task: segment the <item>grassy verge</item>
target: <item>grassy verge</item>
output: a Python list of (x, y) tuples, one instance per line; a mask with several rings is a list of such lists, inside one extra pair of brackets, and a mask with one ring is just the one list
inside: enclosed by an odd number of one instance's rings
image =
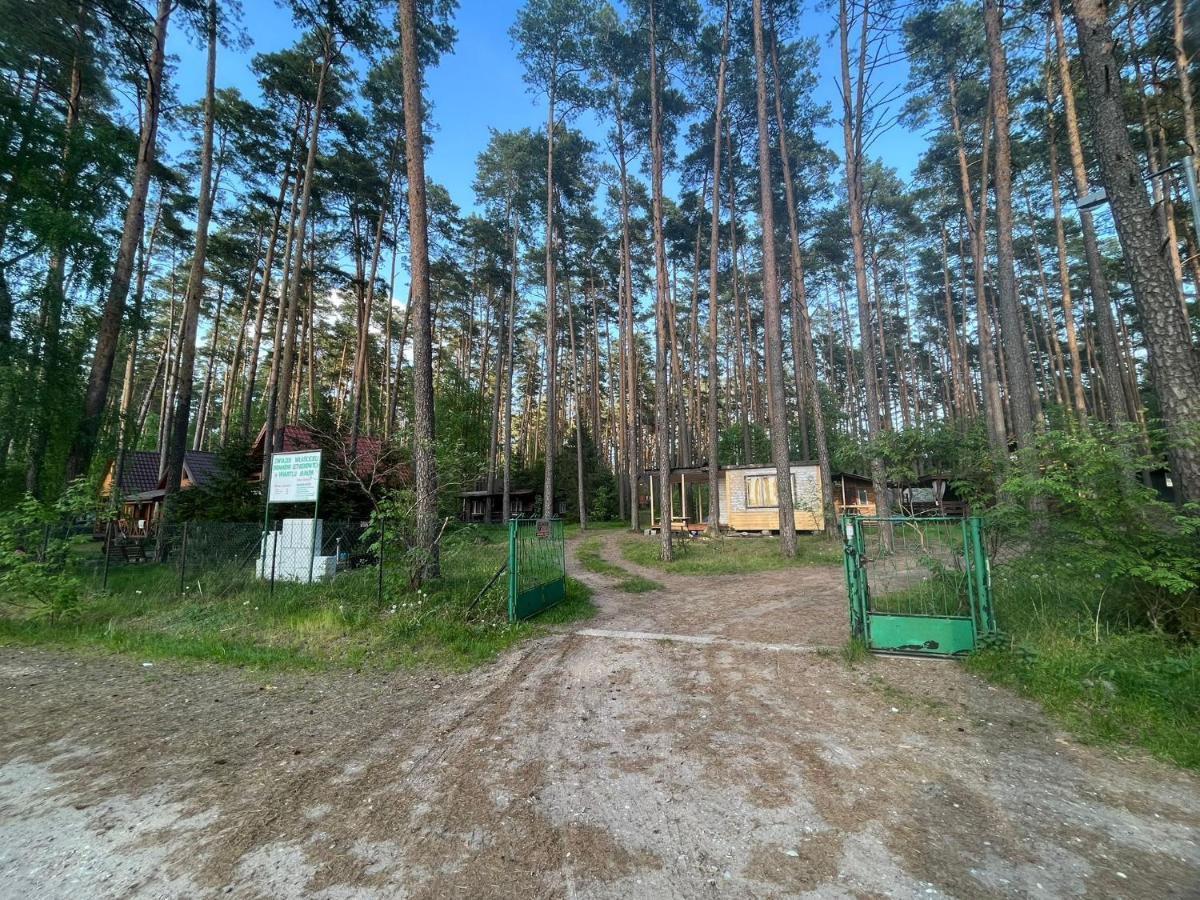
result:
[(982, 650), (967, 661), (970, 669), (1035, 699), (1083, 740), (1099, 743), (1117, 743), (1141, 746), (1157, 757), (1191, 769), (1200, 769), (1200, 647), (1159, 632), (1132, 629), (1112, 586), (1076, 576), (1056, 565), (1027, 560), (994, 569), (994, 593), (1000, 625), (1012, 640), (1007, 648)]
[(447, 538), (442, 557), (443, 576), (418, 591), (410, 590), (402, 572), (386, 568), (382, 603), (376, 600), (377, 570), (365, 569), (342, 574), (332, 583), (312, 585), (277, 584), (274, 592), (250, 576), (240, 588), (218, 595), (162, 591), (162, 577), (151, 565), (123, 567), (111, 591), (89, 594), (74, 617), (63, 622), (31, 617), (0, 602), (0, 643), (41, 644), (71, 647), (91, 647), (134, 654), (147, 659), (177, 657), (265, 668), (394, 667), (426, 666), (462, 670), (487, 661), (519, 641), (543, 631), (545, 625), (586, 618), (595, 612), (587, 586), (568, 578), (565, 601), (532, 621), (510, 624), (507, 619), (506, 581), (502, 578), (472, 607), (472, 602), (504, 560), (505, 534), (476, 531)]
[(793, 560), (784, 559), (779, 552), (779, 539), (775, 537), (728, 537), (708, 539), (680, 539), (675, 542), (675, 558), (668, 564), (659, 559), (659, 538), (630, 535), (621, 541), (621, 550), (624, 557), (631, 562), (679, 575), (719, 575), (744, 574), (802, 566), (836, 565), (842, 562), (841, 542), (827, 540), (822, 536), (797, 535), (797, 557)]
[(589, 539), (581, 543), (576, 552), (576, 556), (581, 566), (587, 571), (616, 579), (618, 589), (628, 593), (644, 593), (663, 588), (660, 583), (639, 575), (631, 574), (619, 566), (604, 559), (600, 554), (600, 539)]

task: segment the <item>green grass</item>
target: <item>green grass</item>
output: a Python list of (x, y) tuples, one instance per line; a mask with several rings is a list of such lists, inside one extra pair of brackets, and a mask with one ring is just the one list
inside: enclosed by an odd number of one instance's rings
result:
[(994, 568), (994, 597), (999, 623), (1009, 639), (1002, 647), (982, 650), (968, 659), (968, 668), (1040, 701), (1047, 711), (1087, 742), (1141, 746), (1155, 756), (1191, 769), (1200, 769), (1200, 646), (1169, 635), (1131, 625), (1137, 620), (1119, 586), (1075, 575), (1056, 563), (1030, 559)]
[[(187, 658), (263, 668), (386, 668), (421, 666), (461, 670), (488, 661), (507, 648), (553, 624), (586, 618), (595, 612), (587, 586), (568, 578), (565, 601), (533, 620), (511, 624), (507, 620), (506, 581), (502, 576), (473, 609), (471, 603), (504, 560), (506, 533), (503, 529), (472, 529), (447, 537), (442, 557), (443, 577), (427, 583), (421, 592), (411, 590), (401, 570), (386, 567), (383, 602), (376, 601), (377, 569), (365, 569), (344, 573), (331, 583), (312, 585), (276, 584), (274, 594), (250, 572), (236, 589), (215, 593), (194, 589), (189, 575), (187, 594), (176, 593), (177, 579), (167, 588), (169, 566), (122, 566), (110, 573), (109, 591), (89, 593), (72, 621), (51, 622), (0, 603), (0, 642), (100, 649), (135, 654), (143, 658)], [(212, 583), (204, 572), (196, 572), (196, 584)]]
[(600, 539), (595, 538), (584, 540), (577, 549), (576, 556), (580, 564), (586, 571), (607, 576), (617, 580), (617, 588), (628, 593), (645, 593), (663, 588), (661, 584), (651, 579), (630, 573), (621, 567), (603, 558), (600, 554)]
[(797, 535), (797, 556), (793, 561), (780, 556), (778, 537), (733, 537), (689, 539), (679, 537), (673, 542), (675, 558), (666, 564), (659, 557), (660, 545), (658, 536), (647, 537), (631, 535), (621, 540), (621, 551), (625, 559), (639, 565), (656, 568), (669, 573), (681, 575), (722, 575), (745, 574), (802, 566), (839, 565), (842, 560), (841, 543), (819, 536)]

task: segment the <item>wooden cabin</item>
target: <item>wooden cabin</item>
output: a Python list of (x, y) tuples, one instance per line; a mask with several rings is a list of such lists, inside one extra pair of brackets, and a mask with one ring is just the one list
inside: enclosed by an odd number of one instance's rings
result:
[(834, 503), (839, 519), (846, 515), (854, 515), (873, 516), (877, 514), (877, 506), (873, 483), (869, 477), (850, 473), (842, 473), (834, 476), (833, 483)]
[[(777, 472), (774, 466), (740, 466), (722, 467), (719, 482), (722, 486), (720, 513), (720, 525), (736, 531), (780, 530)], [(794, 463), (790, 464), (795, 527), (796, 531), (819, 532), (824, 528), (824, 515), (819, 466), (814, 463)]]
[[(719, 495), (719, 526), (734, 531), (776, 531), (780, 530), (776, 473), (774, 466), (750, 465), (719, 467), (717, 480)], [(710, 504), (708, 500), (708, 470), (706, 466), (673, 469), (671, 475), (672, 486), (669, 515), (672, 530), (697, 535), (707, 531), (706, 517)], [(815, 463), (791, 463), (794, 522), (796, 531), (820, 532), (825, 524), (819, 466)], [(662, 506), (657, 476), (652, 470), (646, 473), (650, 483), (649, 498), (652, 531), (659, 527)]]
[(910, 516), (930, 516), (961, 517), (969, 515), (969, 507), (957, 494), (951, 482), (951, 476), (944, 474), (931, 474), (918, 477), (915, 483), (899, 487), (893, 491), (898, 514)]
[[(503, 490), (489, 491), (485, 489), (464, 491), (459, 494), (461, 505), (460, 518), (464, 523), (503, 524)], [(514, 518), (529, 518), (534, 516), (536, 511), (536, 495), (534, 489), (516, 488), (509, 491), (510, 515)]]
[[(117, 488), (120, 501), (120, 511), (116, 525), (126, 537), (141, 538), (152, 534), (161, 515), (165, 494), (165, 477), (159, 474), (161, 454), (159, 450), (145, 451), (126, 451), (121, 462), (120, 484)], [(219, 469), (217, 453), (188, 450), (184, 455), (181, 490), (210, 484), (217, 476)], [(117, 464), (115, 459), (109, 461), (101, 487), (101, 499), (107, 504), (113, 495)]]

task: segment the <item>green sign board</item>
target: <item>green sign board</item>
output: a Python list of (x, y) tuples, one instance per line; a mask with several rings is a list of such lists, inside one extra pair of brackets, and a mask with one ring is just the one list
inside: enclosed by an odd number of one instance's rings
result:
[(318, 498), (319, 482), (321, 463), (321, 450), (287, 453), (277, 453), (272, 455), (268, 498), (268, 503), (316, 503)]

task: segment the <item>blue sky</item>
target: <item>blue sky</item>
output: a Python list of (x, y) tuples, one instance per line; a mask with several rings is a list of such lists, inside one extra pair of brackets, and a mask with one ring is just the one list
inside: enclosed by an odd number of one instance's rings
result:
[[(427, 176), (448, 188), (454, 200), (467, 212), (473, 207), (472, 183), (476, 156), (487, 144), (489, 129), (543, 128), (546, 105), (527, 91), (522, 76), (523, 70), (507, 33), (520, 6), (519, 0), (461, 0), (455, 21), (459, 36), (453, 51), (426, 73), (434, 126), (433, 148), (427, 159)], [(244, 0), (243, 28), (254, 44), (245, 51), (222, 48), (218, 60), (218, 87), (237, 87), (250, 98), (258, 99), (257, 87), (248, 65), (255, 53), (279, 50), (292, 44), (299, 37), (288, 12), (269, 0)], [(828, 36), (834, 23), (828, 12), (808, 12), (798, 30), (821, 40), (823, 50), (817, 99), (837, 105), (838, 60)], [(181, 102), (191, 102), (202, 96), (204, 52), (177, 27), (169, 43), (178, 58), (177, 80)], [(887, 162), (906, 177), (912, 172), (924, 143), (922, 137), (897, 126), (878, 150), (886, 149)], [(831, 128), (821, 135), (836, 151), (841, 142), (840, 128)], [(603, 136), (595, 124), (585, 120), (576, 124), (595, 138)], [(903, 72), (893, 71), (891, 78), (903, 78)]]

